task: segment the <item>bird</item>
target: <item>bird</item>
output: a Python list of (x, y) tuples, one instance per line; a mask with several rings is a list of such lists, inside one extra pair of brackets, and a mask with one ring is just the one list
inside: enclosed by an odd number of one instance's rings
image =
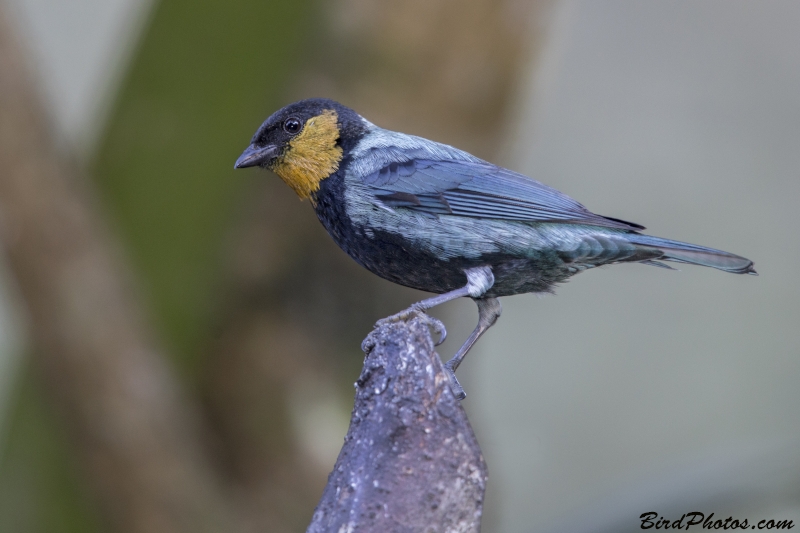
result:
[[(596, 214), (565, 194), (534, 179), (486, 161), (454, 147), (419, 137), (378, 127), (348, 107), (328, 98), (311, 98), (289, 104), (268, 117), (252, 136), (251, 142), (235, 162), (234, 168), (261, 167), (273, 171), (302, 199), (310, 201), (320, 222), (339, 247), (365, 269), (394, 283), (436, 294), (377, 324), (424, 316), (434, 306), (465, 296), (475, 300), (479, 314), (477, 326), (453, 357), (443, 365), (450, 376), (452, 393), (460, 400), (467, 396), (454, 373), (472, 347), (501, 315), (500, 297), (526, 293), (547, 293), (579, 272), (606, 265), (633, 262), (670, 269), (666, 262), (700, 265), (732, 273), (757, 275), (752, 260), (720, 250), (647, 235), (643, 225)], [(447, 333), (443, 325), (438, 323), (442, 342)]]

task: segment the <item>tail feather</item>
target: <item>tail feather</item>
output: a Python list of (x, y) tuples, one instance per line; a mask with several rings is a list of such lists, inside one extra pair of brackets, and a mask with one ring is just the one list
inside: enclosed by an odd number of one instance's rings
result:
[(710, 267), (737, 274), (757, 274), (753, 267), (754, 263), (749, 259), (723, 251), (692, 244), (639, 234), (629, 234), (627, 236), (630, 242), (639, 245), (658, 249), (664, 254), (656, 259), (699, 265)]

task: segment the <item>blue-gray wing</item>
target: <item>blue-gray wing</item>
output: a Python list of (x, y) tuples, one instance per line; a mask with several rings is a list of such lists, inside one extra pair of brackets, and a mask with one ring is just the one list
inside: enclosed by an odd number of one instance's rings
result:
[(417, 160), (398, 163), (392, 163), (364, 178), (364, 182), (373, 189), (376, 198), (389, 207), (410, 209), (434, 215), (452, 215), (478, 218), (541, 222), (565, 222), (589, 224), (612, 228), (638, 231), (645, 228), (640, 225), (594, 214), (582, 205), (566, 195), (531, 178), (485, 162), (449, 160)]

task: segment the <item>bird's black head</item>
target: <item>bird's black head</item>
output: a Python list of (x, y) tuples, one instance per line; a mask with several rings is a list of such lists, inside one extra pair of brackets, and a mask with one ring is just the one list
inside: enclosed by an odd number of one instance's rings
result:
[(326, 99), (309, 99), (293, 103), (277, 111), (264, 122), (255, 133), (249, 146), (236, 161), (235, 168), (258, 166), (268, 168), (277, 174), (302, 198), (309, 198), (319, 189), (321, 181), (335, 172), (344, 155), (343, 148), (347, 148), (365, 133), (368, 124), (352, 110), (332, 100)]

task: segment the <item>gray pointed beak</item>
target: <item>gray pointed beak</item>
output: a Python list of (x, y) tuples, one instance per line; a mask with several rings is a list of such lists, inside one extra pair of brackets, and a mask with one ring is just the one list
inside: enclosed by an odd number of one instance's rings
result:
[(251, 167), (265, 164), (276, 155), (278, 151), (278, 147), (273, 145), (268, 145), (261, 147), (259, 147), (252, 144), (246, 148), (236, 161), (234, 167), (235, 169)]

